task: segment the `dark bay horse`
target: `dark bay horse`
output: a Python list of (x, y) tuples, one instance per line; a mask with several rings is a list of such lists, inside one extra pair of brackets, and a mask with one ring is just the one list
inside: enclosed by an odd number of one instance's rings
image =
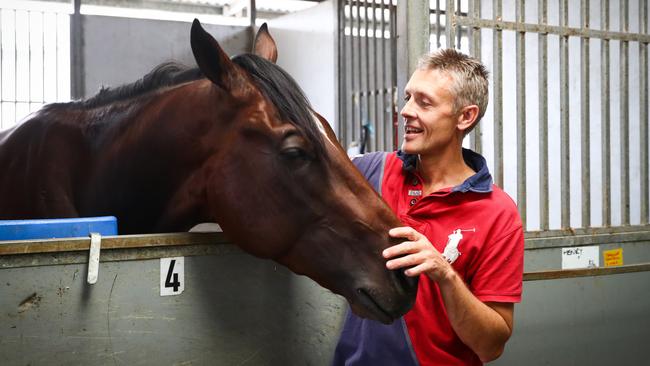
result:
[(399, 272), (387, 271), (381, 251), (393, 243), (386, 232), (401, 223), (354, 167), (340, 146), (327, 122), (312, 110), (302, 91), (289, 75), (275, 64), (278, 49), (264, 25), (254, 40), (254, 52), (230, 58), (195, 19), (191, 31), (191, 46), (199, 68), (183, 68), (175, 64), (163, 64), (135, 83), (114, 89), (104, 89), (96, 96), (80, 101), (47, 105), (14, 128), (0, 133), (0, 219), (55, 218), (109, 215), (117, 216), (121, 234), (184, 231), (201, 222), (217, 222), (232, 241), (251, 254), (279, 262), (296, 273), (306, 275), (332, 291), (345, 296), (355, 313), (387, 323), (407, 312), (414, 300), (417, 284)]

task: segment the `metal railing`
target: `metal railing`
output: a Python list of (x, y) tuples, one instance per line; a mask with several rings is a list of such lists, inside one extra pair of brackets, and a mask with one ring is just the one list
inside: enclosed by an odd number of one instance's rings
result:
[(344, 0), (339, 2), (337, 9), (338, 37), (338, 65), (339, 71), (338, 94), (338, 117), (337, 130), (339, 139), (343, 146), (348, 147), (353, 143), (361, 144), (364, 137), (368, 136), (366, 151), (391, 150), (396, 147), (397, 97), (397, 82), (395, 29), (396, 25), (396, 0)]
[[(242, 252), (237, 247), (229, 242), (222, 233), (172, 233), (168, 234), (159, 234), (108, 236), (101, 238), (101, 262), (156, 259), (166, 257), (206, 255), (225, 255)], [(0, 241), (0, 269), (22, 267), (86, 263), (88, 259), (87, 254), (90, 247), (90, 238), (66, 238), (63, 239), (27, 240), (21, 241)], [(524, 273), (524, 281), (532, 281), (582, 277), (588, 277), (650, 271), (650, 263), (636, 263), (620, 266), (598, 268), (563, 270), (555, 269), (540, 271), (533, 271)], [(526, 249), (535, 249), (533, 244), (534, 238), (526, 238)]]
[(72, 8), (66, 4), (43, 3), (27, 1), (23, 2), (12, 1), (0, 4), (0, 129), (10, 128), (24, 117), (49, 102), (66, 101), (70, 100), (70, 48), (69, 15)]
[[(642, 226), (648, 230), (650, 209), (649, 183), (648, 82), (648, 0), (634, 2), (635, 10), (627, 0), (612, 2), (608, 0), (571, 2), (564, 0), (510, 1), (505, 8), (503, 1), (483, 2), (476, 0), (430, 0), (429, 49), (451, 46), (481, 59), (491, 72), (490, 106), (483, 120), (471, 134), (465, 145), (485, 155), (496, 183), (516, 200), (527, 231), (561, 231), (570, 236), (572, 229), (603, 227), (616, 231), (629, 226)], [(365, 120), (375, 121), (372, 114), (364, 114), (364, 105), (374, 89), (363, 76), (366, 71), (374, 76), (373, 68), (365, 68), (363, 48), (366, 41), (360, 31), (361, 37), (339, 36), (340, 79), (339, 84), (339, 135), (344, 145), (359, 139), (359, 131)], [(348, 27), (361, 29), (373, 22), (364, 22), (365, 8), (374, 6), (371, 1), (339, 1), (340, 32)], [(393, 116), (397, 117), (400, 91), (393, 84), (384, 90), (394, 90)], [(390, 144), (370, 144), (370, 150), (391, 150)], [(391, 140), (384, 132), (374, 129), (375, 139)], [(396, 70), (394, 62), (391, 66), (398, 77), (406, 70)], [(397, 133), (393, 133), (393, 147), (397, 146)], [(399, 54), (410, 50), (392, 48)], [(379, 118), (375, 124), (384, 124), (386, 120)], [(395, 120), (392, 127), (395, 132), (399, 122)]]
[[(638, 1), (638, 22), (631, 28), (629, 3), (625, 0), (612, 4), (607, 0), (601, 1), (597, 27), (589, 1), (573, 2), (562, 0), (550, 4), (545, 0), (537, 1), (537, 22), (526, 16), (524, 0), (515, 1), (514, 20), (505, 20), (501, 0), (494, 1), (490, 12), (488, 4), (473, 0), (466, 4), (472, 9), (464, 16), (453, 1), (447, 1), (446, 23), (455, 28), (472, 30), (469, 35), (471, 45), (482, 45), (481, 31), (492, 31), (492, 60), (485, 59), (487, 53), (473, 46), (470, 53), (480, 56), (492, 66), (493, 81), (492, 152), (481, 148), (490, 145), (480, 133), (472, 135), (473, 147), (491, 156), (496, 183), (506, 188), (515, 197), (523, 220), (534, 218), (535, 223), (527, 225), (528, 230), (544, 230), (574, 227), (648, 225), (648, 48), (648, 1)], [(516, 136), (516, 174), (510, 175), (516, 183), (508, 186), (505, 176), (509, 168), (504, 166), (504, 148), (509, 142), (504, 141), (504, 121), (508, 119), (504, 112), (504, 83), (509, 77), (503, 74), (503, 56), (513, 56), (504, 52), (504, 33), (514, 33), (514, 46), (516, 90)], [(612, 9), (618, 12), (618, 27), (614, 28), (609, 24)], [(527, 67), (539, 72), (537, 78), (527, 77)], [(594, 49), (600, 49), (600, 65), (593, 59)], [(549, 72), (549, 63), (559, 65), (559, 72)], [(638, 101), (638, 111), (636, 117), (629, 112)], [(526, 98), (531, 94), (537, 94), (536, 105)], [(559, 161), (560, 171), (553, 175), (553, 165)], [(530, 149), (531, 140), (539, 141), (537, 149)], [(536, 66), (527, 56), (537, 53)], [(617, 63), (619, 72), (612, 74), (613, 62)], [(529, 204), (532, 200), (537, 201), (536, 213)], [(481, 12), (493, 14), (491, 19), (481, 17)], [(552, 186), (559, 186), (559, 196), (554, 194)], [(610, 49), (613, 43), (618, 49), (618, 56)], [(629, 77), (639, 81), (632, 87)], [(611, 111), (611, 107), (618, 107), (617, 115)], [(537, 93), (530, 88), (536, 81)], [(531, 182), (537, 182), (535, 189), (530, 189)], [(448, 41), (454, 32), (450, 30), (447, 34)], [(550, 15), (557, 24), (549, 24)], [(557, 50), (548, 44), (557, 42)], [(638, 50), (632, 56), (631, 45)], [(537, 40), (531, 39), (530, 34), (537, 34)], [(571, 66), (579, 62), (579, 70)], [(559, 105), (559, 113), (551, 109)], [(549, 62), (549, 53), (556, 57)], [(532, 161), (535, 169), (526, 166)], [(634, 57), (636, 62), (631, 67), (630, 62)], [(555, 202), (555, 207), (549, 207), (549, 202)], [(598, 211), (592, 203), (601, 205)], [(559, 135), (555, 129), (559, 121)], [(629, 99), (637, 93), (638, 99)], [(638, 166), (638, 176), (633, 169)]]

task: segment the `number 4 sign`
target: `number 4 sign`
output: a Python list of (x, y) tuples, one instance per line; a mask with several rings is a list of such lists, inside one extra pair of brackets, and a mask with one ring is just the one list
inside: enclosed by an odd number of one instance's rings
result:
[(178, 295), (182, 293), (184, 289), (184, 257), (176, 257), (172, 258), (160, 258), (160, 295), (163, 296)]

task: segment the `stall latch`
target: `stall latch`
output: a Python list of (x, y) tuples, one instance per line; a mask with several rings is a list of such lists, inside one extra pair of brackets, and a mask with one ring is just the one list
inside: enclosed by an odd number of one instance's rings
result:
[(88, 273), (87, 280), (88, 284), (95, 284), (98, 278), (99, 264), (100, 251), (101, 243), (101, 235), (98, 233), (90, 233), (90, 248), (88, 269)]

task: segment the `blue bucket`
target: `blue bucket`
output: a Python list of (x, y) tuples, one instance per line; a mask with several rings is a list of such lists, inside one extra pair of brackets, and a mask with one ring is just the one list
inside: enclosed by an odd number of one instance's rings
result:
[(11, 220), (0, 220), (0, 240), (18, 240), (41, 239), (63, 238), (74, 237), (86, 237), (92, 232), (98, 233), (103, 236), (113, 235), (117, 235), (117, 219), (112, 216), (105, 216), (101, 217), (79, 218), (51, 219)]

